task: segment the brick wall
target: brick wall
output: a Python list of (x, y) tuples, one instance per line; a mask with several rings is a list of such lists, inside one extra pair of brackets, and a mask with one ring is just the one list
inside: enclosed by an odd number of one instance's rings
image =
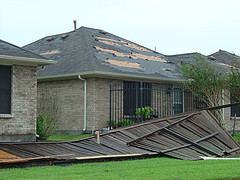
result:
[[(84, 81), (80, 80), (63, 80), (65, 81), (45, 82), (38, 83), (38, 93), (47, 88), (50, 92), (56, 92), (61, 100), (62, 104), (60, 117), (59, 120), (60, 125), (58, 129), (57, 134), (81, 134), (84, 127)], [(90, 132), (94, 126), (94, 129), (102, 128), (107, 126), (107, 122), (109, 118), (109, 83), (122, 83), (122, 81), (112, 80), (108, 79), (94, 78), (88, 78), (87, 81), (87, 131)]]
[(107, 122), (109, 119), (109, 85), (110, 83), (115, 84), (121, 84), (124, 82), (120, 80), (116, 80), (97, 78), (92, 78), (87, 80), (87, 98), (88, 96), (87, 103), (87, 131), (91, 131), (93, 127), (96, 129), (100, 128), (107, 127)]
[[(233, 117), (231, 117), (231, 109), (230, 107), (228, 108), (224, 108), (224, 126), (228, 131), (232, 131), (233, 130), (234, 120), (235, 118)], [(235, 127), (235, 132), (240, 132), (240, 118), (238, 117), (236, 117)], [(228, 97), (227, 95), (224, 101), (224, 104), (228, 104), (231, 102), (226, 98)]]
[(34, 141), (36, 132), (36, 102), (37, 92), (36, 71), (36, 67), (18, 66), (13, 66), (12, 69), (12, 115), (0, 115), (0, 142), (16, 141)]
[[(38, 92), (41, 92), (41, 88), (49, 88), (47, 89), (53, 92), (56, 92), (61, 100), (62, 104), (62, 109), (59, 120), (60, 124), (58, 131), (59, 134), (81, 134), (84, 127), (84, 81), (80, 80), (63, 80), (65, 81), (46, 82), (38, 83)], [(96, 129), (107, 127), (107, 122), (109, 119), (109, 84), (123, 84), (123, 81), (119, 80), (106, 79), (100, 78), (88, 78), (87, 81), (87, 131), (90, 132), (93, 128)], [(169, 102), (169, 107), (173, 102)], [(167, 99), (172, 99), (172, 96)], [(164, 100), (165, 96), (161, 98)], [(165, 106), (162, 103), (161, 106)], [(227, 127), (229, 128), (231, 125)]]
[(50, 93), (56, 93), (56, 94), (59, 99), (60, 104), (61, 102), (61, 112), (60, 112), (58, 121), (59, 123), (59, 127), (57, 133), (60, 134), (81, 134), (83, 128), (84, 104), (84, 82), (81, 80), (63, 80), (65, 81), (60, 81), (46, 82), (38, 83), (38, 94), (47, 89)]

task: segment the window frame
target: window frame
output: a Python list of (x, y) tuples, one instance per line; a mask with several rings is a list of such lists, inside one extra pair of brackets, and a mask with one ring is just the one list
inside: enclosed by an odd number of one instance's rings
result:
[[(4, 103), (9, 102), (5, 106), (9, 106), (7, 107), (2, 112), (0, 109), (0, 118), (11, 118), (12, 116), (12, 73), (13, 75), (12, 70), (13, 70), (12, 66), (2, 65), (0, 65), (0, 71), (2, 71), (3, 72), (2, 74), (4, 79), (1, 79), (0, 77), (0, 93), (4, 91), (6, 92), (3, 92), (7, 94), (7, 95), (6, 99), (1, 97), (4, 101), (2, 102)], [(4, 107), (4, 105), (0, 104), (0, 106)], [(0, 73), (1, 75), (1, 72)], [(5, 73), (7, 74), (4, 74)]]
[[(240, 118), (240, 105), (236, 105), (238, 106), (232, 106), (230, 109), (230, 116), (231, 118), (235, 118), (235, 114), (236, 114), (236, 118)], [(232, 94), (230, 95), (231, 99), (231, 103), (238, 102), (237, 98), (235, 98)], [(236, 112), (238, 113), (233, 113)]]
[[(140, 101), (140, 82), (130, 81), (123, 81), (123, 112), (124, 116), (135, 116), (136, 110), (136, 108), (138, 108), (141, 106)], [(151, 94), (152, 87), (152, 83), (145, 82), (141, 82), (143, 83), (143, 107), (146, 106), (150, 106), (152, 101), (152, 92)]]

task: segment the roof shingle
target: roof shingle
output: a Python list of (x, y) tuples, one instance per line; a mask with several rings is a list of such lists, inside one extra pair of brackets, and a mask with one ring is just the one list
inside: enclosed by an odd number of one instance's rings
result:
[(88, 28), (86, 27), (81, 27), (75, 31), (46, 37), (25, 46), (23, 48), (51, 59), (59, 61), (57, 64), (49, 66), (37, 73), (39, 77), (57, 76), (69, 74), (74, 74), (94, 71), (118, 73), (133, 75), (146, 76), (150, 77), (163, 78), (180, 79), (180, 74), (177, 66), (169, 61), (167, 57), (162, 54), (156, 52), (137, 44), (107, 32), (101, 34), (102, 30)]

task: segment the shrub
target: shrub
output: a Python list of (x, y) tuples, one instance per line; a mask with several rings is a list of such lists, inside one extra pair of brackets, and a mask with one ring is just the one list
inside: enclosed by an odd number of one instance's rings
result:
[(38, 111), (37, 118), (37, 135), (40, 137), (36, 138), (40, 140), (45, 140), (57, 130), (58, 126), (59, 125), (58, 120), (61, 114), (61, 99), (56, 92), (50, 91), (46, 86), (41, 89), (39, 89), (37, 103), (37, 113)]
[(57, 128), (58, 125), (52, 117), (48, 116), (40, 115), (40, 113), (37, 117), (37, 135), (40, 136), (36, 138), (39, 140), (45, 140), (54, 133)]
[(133, 120), (123, 118), (121, 122), (120, 120), (116, 125), (116, 127), (124, 127), (128, 125), (131, 125), (135, 123)]
[[(147, 106), (146, 105), (143, 109), (142, 107), (142, 116), (144, 120), (145, 118), (145, 120), (150, 118), (153, 112), (153, 109), (151, 107)], [(138, 120), (138, 122), (141, 118), (141, 108), (137, 108), (136, 111), (136, 117)]]

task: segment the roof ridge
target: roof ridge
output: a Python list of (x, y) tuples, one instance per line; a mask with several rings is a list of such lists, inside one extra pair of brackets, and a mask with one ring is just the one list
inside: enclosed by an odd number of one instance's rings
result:
[(224, 53), (226, 53), (230, 55), (232, 55), (240, 57), (240, 56), (234, 53), (232, 53), (228, 51), (220, 49), (220, 50), (213, 53), (207, 56), (214, 56), (212, 55), (220, 53), (220, 51)]
[(170, 55), (166, 55), (164, 56), (170, 57), (179, 56), (186, 55), (199, 54), (205, 56), (205, 55), (199, 52), (192, 52), (188, 53), (176, 54)]

